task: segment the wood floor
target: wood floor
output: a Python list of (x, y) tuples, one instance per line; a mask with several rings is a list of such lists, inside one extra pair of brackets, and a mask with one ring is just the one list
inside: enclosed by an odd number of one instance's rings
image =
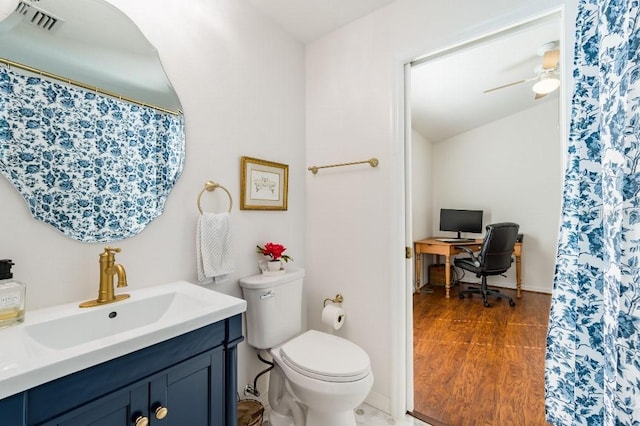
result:
[(414, 415), (435, 425), (523, 425), (528, 426), (547, 425), (544, 416), (544, 362), (547, 324), (551, 297), (546, 294), (524, 292), (521, 299), (515, 299), (515, 291), (501, 289), (504, 293), (512, 296), (517, 304), (512, 309), (507, 301), (490, 298), (491, 307), (485, 308), (480, 296), (475, 295), (471, 298), (459, 299), (457, 286), (452, 290), (450, 299), (444, 299), (444, 287), (434, 287), (434, 294), (414, 293)]

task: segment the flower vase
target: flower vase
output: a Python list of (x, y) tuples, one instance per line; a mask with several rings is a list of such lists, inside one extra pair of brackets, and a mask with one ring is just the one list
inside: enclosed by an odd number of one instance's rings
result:
[(279, 271), (281, 268), (281, 264), (282, 264), (281, 260), (272, 260), (267, 262), (267, 267), (268, 271), (273, 272)]

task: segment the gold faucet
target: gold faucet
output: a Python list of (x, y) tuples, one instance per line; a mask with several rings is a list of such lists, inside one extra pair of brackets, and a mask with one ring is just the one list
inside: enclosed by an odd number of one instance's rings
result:
[(119, 253), (121, 249), (107, 246), (99, 256), (100, 270), (100, 278), (98, 298), (84, 302), (79, 305), (81, 308), (97, 306), (112, 303), (129, 298), (130, 294), (124, 294), (114, 295), (114, 275), (117, 275), (117, 287), (127, 287), (127, 282), (126, 273), (123, 266), (115, 263), (115, 253)]

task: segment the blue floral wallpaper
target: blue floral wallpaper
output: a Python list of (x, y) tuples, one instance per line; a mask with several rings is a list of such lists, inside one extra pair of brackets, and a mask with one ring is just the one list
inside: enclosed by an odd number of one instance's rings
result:
[(74, 87), (20, 74), (7, 69), (0, 69), (0, 173), (10, 181), (25, 199), (34, 218), (50, 224), (69, 237), (86, 242), (104, 242), (120, 240), (138, 234), (155, 218), (161, 214), (167, 197), (182, 171), (185, 152), (184, 117), (160, 112)]
[(637, 0), (579, 0), (577, 19), (571, 125), (559, 244), (547, 342), (546, 365), (546, 402), (547, 420), (554, 425), (640, 425), (640, 47), (640, 7)]

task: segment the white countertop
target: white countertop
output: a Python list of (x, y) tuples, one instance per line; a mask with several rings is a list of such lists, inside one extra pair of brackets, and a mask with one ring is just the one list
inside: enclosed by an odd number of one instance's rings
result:
[[(0, 329), (0, 399), (7, 397), (47, 382), (186, 333), (246, 311), (246, 301), (183, 281), (136, 290), (117, 292), (131, 294), (129, 299), (93, 308), (79, 308), (77, 302), (26, 312), (25, 321), (21, 324)], [(111, 311), (121, 313), (119, 326), (127, 329), (111, 333), (103, 324), (113, 325), (116, 320), (105, 319)], [(55, 328), (58, 323), (65, 333), (43, 333)], [(159, 308), (157, 303), (144, 305), (147, 300), (163, 300), (164, 305)], [(152, 317), (144, 309), (160, 312), (147, 322), (143, 318)], [(94, 327), (93, 322), (97, 323), (96, 333), (90, 327)]]

